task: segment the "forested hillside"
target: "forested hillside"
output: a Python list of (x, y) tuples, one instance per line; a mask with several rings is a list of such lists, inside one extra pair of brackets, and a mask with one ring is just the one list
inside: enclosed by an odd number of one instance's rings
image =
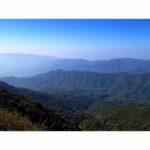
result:
[(37, 130), (54, 131), (75, 130), (79, 130), (79, 128), (68, 119), (64, 117), (59, 113), (53, 109), (49, 107), (46, 107), (41, 104), (28, 99), (21, 95), (15, 94), (8, 91), (10, 89), (8, 85), (3, 83), (0, 83), (0, 130), (11, 130), (15, 131), (17, 130), (21, 131), (26, 130), (24, 131), (33, 130)]
[(122, 95), (127, 95), (134, 96), (134, 95), (138, 96), (147, 97), (149, 98), (150, 88), (150, 73), (142, 74), (137, 74), (139, 75), (134, 74), (120, 73), (114, 74), (104, 73), (104, 74), (92, 72), (71, 71), (68, 71), (58, 70), (56, 71), (52, 71), (45, 74), (42, 74), (27, 78), (15, 78), (17, 77), (0, 78), (0, 80), (1, 80), (8, 83), (9, 84), (17, 87), (26, 88), (34, 90), (46, 92), (51, 92), (53, 88), (54, 89), (74, 90), (78, 89), (83, 90), (94, 90), (105, 91), (108, 93), (114, 93)]
[(85, 120), (80, 123), (80, 128), (83, 130), (98, 131), (96, 130), (103, 131), (150, 131), (150, 105), (146, 104), (135, 103), (131, 104), (125, 104), (112, 106), (106, 107), (102, 109), (97, 110), (90, 112), (94, 115), (93, 119), (89, 119)]
[[(72, 91), (65, 91), (57, 90), (51, 91), (51, 94), (43, 93), (29, 90), (25, 89), (18, 89), (8, 85), (0, 81), (0, 130), (12, 130), (14, 131), (19, 130), (23, 130), (27, 131), (31, 130), (38, 131), (45, 130), (56, 131), (60, 130), (62, 131), (66, 130), (75, 131), (79, 130), (88, 131), (92, 130), (95, 131), (107, 131), (111, 130), (124, 131), (141, 131), (150, 130), (150, 106), (149, 99), (136, 99), (118, 96), (109, 94), (104, 92), (87, 90), (83, 91), (78, 90)], [(44, 104), (45, 106), (41, 105)]]

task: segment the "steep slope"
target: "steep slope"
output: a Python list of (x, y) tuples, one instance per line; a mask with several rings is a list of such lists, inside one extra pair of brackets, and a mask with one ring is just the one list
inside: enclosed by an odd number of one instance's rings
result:
[(56, 71), (52, 71), (45, 74), (42, 74), (35, 76), (27, 78), (14, 78), (16, 77), (2, 78), (0, 80), (1, 80), (8, 83), (9, 84), (18, 87), (24, 88), (28, 88), (33, 90), (37, 90), (46, 92), (50, 92), (53, 89), (66, 89), (71, 90), (75, 89), (90, 90), (94, 90), (105, 91), (111, 93), (131, 95), (140, 95), (149, 96), (150, 90), (150, 73), (137, 75), (123, 73), (111, 74), (104, 74), (92, 72), (71, 71), (66, 71), (58, 70)]
[(0, 82), (0, 130), (46, 130), (55, 131), (74, 130), (78, 130), (78, 127), (75, 125), (68, 119), (62, 116), (58, 112), (51, 108), (42, 106), (40, 103), (33, 102), (24, 97), (24, 96), (12, 93), (7, 90), (11, 89), (7, 84), (3, 83)]

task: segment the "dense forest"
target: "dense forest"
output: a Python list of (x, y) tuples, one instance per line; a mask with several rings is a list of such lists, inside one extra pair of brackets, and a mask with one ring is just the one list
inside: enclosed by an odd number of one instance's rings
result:
[(59, 131), (57, 130), (63, 131), (67, 130), (76, 131), (104, 131), (117, 130), (121, 131), (123, 130), (127, 131), (131, 130), (137, 131), (150, 130), (150, 109), (149, 98), (141, 99), (137, 96), (137, 100), (134, 95), (134, 97), (130, 97), (115, 95), (112, 93), (107, 93), (103, 91), (89, 90), (52, 90), (51, 93), (44, 93), (26, 89), (17, 88), (8, 85), (0, 81), (0, 130), (34, 130)]

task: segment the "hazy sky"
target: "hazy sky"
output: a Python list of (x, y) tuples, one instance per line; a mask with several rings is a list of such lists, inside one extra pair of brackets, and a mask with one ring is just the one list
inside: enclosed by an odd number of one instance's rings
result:
[(54, 56), (59, 57), (78, 58), (91, 59), (106, 59), (128, 57), (133, 58), (150, 59), (150, 20), (0, 20), (0, 53), (23, 53), (38, 54)]

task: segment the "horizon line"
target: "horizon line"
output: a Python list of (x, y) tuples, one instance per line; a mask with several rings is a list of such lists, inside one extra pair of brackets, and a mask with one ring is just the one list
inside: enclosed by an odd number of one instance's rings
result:
[(107, 59), (90, 59), (86, 58), (88, 59), (84, 58), (78, 58), (64, 57), (53, 56), (51, 55), (41, 54), (27, 53), (19, 53), (13, 52), (15, 53), (11, 52), (7, 53), (3, 52), (0, 52), (0, 55), (27, 55), (38, 56), (47, 57), (51, 57), (57, 59), (73, 59), (78, 60), (93, 61), (108, 61), (122, 59), (131, 59), (138, 60), (149, 61), (150, 59), (146, 59), (133, 57), (115, 57)]

